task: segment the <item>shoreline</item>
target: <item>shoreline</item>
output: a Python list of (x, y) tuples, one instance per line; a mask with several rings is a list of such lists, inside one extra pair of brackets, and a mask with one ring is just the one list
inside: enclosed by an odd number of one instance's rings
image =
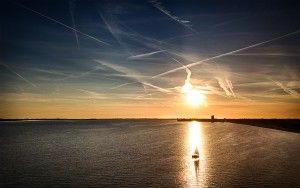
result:
[(300, 133), (300, 119), (259, 119), (255, 118), (251, 119), (229, 119), (225, 118), (223, 119), (177, 119), (177, 121), (191, 121), (208, 122), (215, 123), (213, 122), (232, 123), (241, 124), (254, 126), (273, 129), (279, 130), (292, 132), (296, 133)]
[[(211, 122), (212, 120), (212, 119), (208, 118), (0, 118), (0, 121), (13, 121), (40, 120), (86, 120), (168, 120), (187, 121), (192, 121)], [(272, 120), (279, 121), (300, 121), (300, 118), (228, 118), (218, 119), (217, 118), (213, 119), (213, 121), (214, 122), (225, 122), (239, 120), (244, 121), (248, 120), (253, 121), (259, 120), (260, 121), (268, 121)]]
[(253, 126), (273, 129), (291, 132), (298, 133), (300, 133), (300, 119), (298, 118), (277, 119), (275, 118), (266, 119), (262, 118), (239, 118), (235, 119), (229, 118), (219, 119), (197, 118), (115, 118), (99, 119), (95, 118), (85, 119), (78, 119), (56, 118), (41, 118), (33, 119), (27, 118), (29, 119), (0, 119), (0, 122), (11, 122), (34, 121), (121, 121), (133, 121), (156, 120), (174, 120), (180, 122), (191, 121), (208, 122), (212, 123), (212, 126), (214, 122), (226, 123), (224, 122), (230, 123), (241, 124)]

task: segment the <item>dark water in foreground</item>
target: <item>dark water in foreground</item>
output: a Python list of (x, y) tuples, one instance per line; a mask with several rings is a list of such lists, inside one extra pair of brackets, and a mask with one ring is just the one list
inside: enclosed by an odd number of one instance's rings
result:
[[(238, 124), (218, 123), (176, 122), (175, 120), (111, 121), (42, 121), (20, 122), (0, 122), (0, 187), (50, 187), (150, 187), (283, 187), (300, 187), (300, 134)], [(194, 161), (191, 157), (194, 151), (197, 146), (200, 153), (200, 161)]]

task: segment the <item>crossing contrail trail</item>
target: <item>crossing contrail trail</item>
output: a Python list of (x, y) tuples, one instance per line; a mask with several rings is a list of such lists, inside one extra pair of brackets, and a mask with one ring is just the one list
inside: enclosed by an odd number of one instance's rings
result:
[(270, 80), (279, 87), (285, 92), (290, 95), (294, 97), (300, 97), (300, 95), (297, 91), (290, 88), (282, 84), (281, 82), (272, 80), (271, 78)]
[[(186, 65), (170, 70), (153, 76), (152, 75), (151, 79), (157, 78), (162, 76), (167, 75), (174, 72), (192, 67), (203, 63), (212, 60), (217, 59), (222, 57), (227, 56), (249, 49), (265, 44), (278, 40), (284, 38), (300, 33), (300, 30), (297, 30), (297, 31), (286, 34), (278, 37), (261, 42), (253, 44), (249, 46), (245, 47), (232, 51), (222, 54), (208, 58)], [(128, 85), (135, 83), (136, 82), (131, 82), (133, 83), (127, 83), (117, 86), (116, 88), (122, 87)]]
[(121, 32), (122, 34), (123, 32), (112, 20), (108, 20), (98, 9), (98, 13), (101, 18), (103, 21), (106, 27), (113, 37), (119, 44), (120, 46), (126, 50), (129, 55), (133, 55), (132, 54), (129, 49), (128, 45), (121, 40), (123, 39), (119, 36)]
[(150, 83), (149, 83), (142, 79), (138, 76), (139, 74), (133, 70), (126, 67), (120, 65), (112, 64), (110, 63), (97, 60), (94, 60), (100, 64), (110, 68), (118, 72), (123, 73), (129, 77), (130, 77), (135, 80), (136, 80), (136, 82), (141, 84), (144, 85), (151, 87), (161, 92), (165, 93), (169, 93), (170, 91), (167, 89), (162, 88), (154, 85)]
[(186, 67), (180, 67), (161, 73), (156, 75), (151, 78), (155, 78), (170, 74), (171, 73), (184, 69), (187, 67), (189, 68), (203, 63), (204, 62), (212, 60), (223, 57), (239, 52), (249, 49), (259, 46), (284, 38), (300, 33), (300, 30), (297, 30), (297, 31), (286, 34), (278, 37), (261, 42), (245, 47), (235, 50), (225, 53), (212, 57), (204, 59), (200, 61), (186, 65), (185, 65)]
[(15, 74), (20, 78), (26, 82), (34, 87), (37, 87), (35, 84), (31, 82), (21, 75), (12, 69), (7, 65), (3, 63), (0, 63), (2, 65), (8, 69), (10, 71)]
[(13, 2), (17, 5), (21, 7), (38, 15), (49, 20), (67, 28), (73, 31), (85, 36), (98, 42), (99, 43), (107, 45), (111, 46), (110, 45), (110, 44), (106, 42), (100, 40), (88, 34), (82, 32), (61, 22), (46, 15), (41, 13), (26, 6), (25, 6), (22, 4), (15, 2)]
[(156, 0), (154, 0), (150, 1), (151, 4), (160, 11), (164, 14), (166, 15), (175, 21), (192, 31), (196, 33), (198, 32), (194, 30), (191, 26), (190, 21), (186, 20), (182, 20), (182, 19), (176, 16), (172, 15), (170, 11), (166, 10), (165, 7), (163, 7), (161, 3)]
[(76, 29), (74, 14), (75, 10), (75, 2), (74, 0), (70, 0), (69, 3), (69, 8), (71, 17), (72, 25), (75, 30), (74, 29), (75, 40), (76, 38), (77, 49), (79, 49), (79, 42), (77, 32), (75, 31)]
[(190, 86), (191, 86), (190, 79), (192, 73), (190, 69), (183, 64), (181, 62), (174, 58), (172, 58), (172, 59), (182, 66), (184, 68), (185, 68), (187, 75), (185, 82), (185, 84), (186, 84)]

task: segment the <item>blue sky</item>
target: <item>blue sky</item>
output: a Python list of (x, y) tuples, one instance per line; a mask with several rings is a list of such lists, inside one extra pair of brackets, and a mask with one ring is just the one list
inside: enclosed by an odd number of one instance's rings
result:
[[(283, 116), (290, 117), (300, 117), (299, 45), (300, 39), (300, 7), (298, 1), (87, 1), (74, 0), (70, 1), (1, 1), (1, 18), (0, 91), (3, 117), (80, 117), (80, 110), (89, 109), (82, 117), (158, 117), (188, 116), (201, 113), (205, 116), (215, 111), (223, 117), (228, 116), (228, 109), (235, 113), (241, 109), (242, 113), (236, 116), (261, 116), (262, 112), (271, 117)], [(190, 81), (194, 87), (206, 96), (206, 104), (196, 109), (189, 109), (184, 103), (180, 89), (187, 78), (187, 69), (191, 71)], [(246, 110), (248, 105), (253, 106), (251, 112)], [(99, 114), (93, 113), (92, 109), (100, 110)], [(124, 108), (130, 108), (130, 113), (124, 112)], [(283, 108), (284, 113), (280, 114)], [(46, 112), (52, 115), (47, 116)]]

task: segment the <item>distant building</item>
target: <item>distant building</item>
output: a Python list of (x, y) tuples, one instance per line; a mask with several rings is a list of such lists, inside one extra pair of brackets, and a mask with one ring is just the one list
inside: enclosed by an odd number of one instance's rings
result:
[(212, 115), (211, 118), (211, 120), (214, 120), (214, 115)]

